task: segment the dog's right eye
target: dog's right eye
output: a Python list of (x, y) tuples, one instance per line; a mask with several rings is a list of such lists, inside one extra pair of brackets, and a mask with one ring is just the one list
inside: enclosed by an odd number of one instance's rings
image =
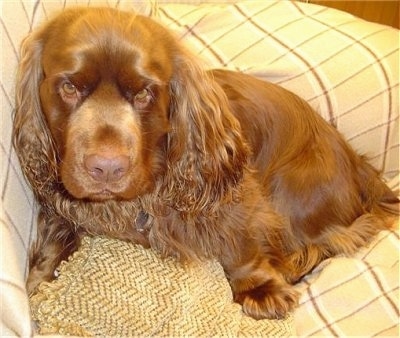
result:
[(82, 98), (82, 94), (80, 90), (75, 85), (69, 81), (65, 81), (60, 85), (59, 90), (59, 94), (63, 101), (68, 104), (71, 105), (76, 105)]

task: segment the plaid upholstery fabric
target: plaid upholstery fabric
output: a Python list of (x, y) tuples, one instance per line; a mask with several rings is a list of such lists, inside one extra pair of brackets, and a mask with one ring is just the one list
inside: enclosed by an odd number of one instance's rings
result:
[[(28, 303), (24, 288), (24, 278), (27, 272), (26, 254), (35, 231), (35, 204), (20, 172), (19, 165), (11, 145), (11, 126), (14, 107), (14, 80), (18, 59), (18, 48), (23, 37), (40, 22), (65, 6), (101, 4), (130, 10), (135, 9), (145, 14), (153, 16), (172, 29), (203, 59), (206, 66), (228, 68), (246, 72), (279, 84), (295, 92), (310, 102), (324, 118), (337, 127), (357, 150), (368, 155), (376, 167), (382, 170), (393, 188), (398, 188), (399, 176), (399, 106), (398, 98), (399, 84), (399, 30), (367, 22), (335, 10), (300, 2), (251, 0), (233, 1), (189, 1), (173, 1), (81, 0), (49, 1), (45, 0), (0, 1), (1, 11), (2, 62), (1, 73), (1, 167), (0, 186), (2, 190), (1, 201), (1, 234), (0, 279), (2, 312), (0, 326), (2, 335), (32, 335)], [(348, 260), (343, 258), (325, 263), (299, 286), (303, 293), (301, 306), (295, 314), (296, 327), (298, 335), (398, 335), (398, 267), (394, 261), (398, 259), (399, 239), (397, 233), (382, 236), (379, 247), (388, 248), (384, 253), (377, 247), (371, 246), (367, 261), (363, 255)], [(380, 257), (391, 258), (392, 265), (386, 266)], [(352, 282), (357, 292), (348, 287)]]
[[(164, 4), (158, 8), (156, 14), (159, 19), (178, 34), (205, 62), (208, 66), (227, 68), (245, 72), (276, 83), (285, 87), (304, 98), (326, 119), (336, 126), (359, 152), (369, 155), (373, 164), (390, 177), (397, 176), (399, 159), (398, 101), (399, 79), (398, 59), (399, 33), (396, 29), (366, 22), (355, 17), (329, 8), (291, 1), (238, 1), (233, 5), (223, 4), (214, 6), (215, 10), (211, 10), (209, 5), (184, 5)], [(369, 142), (373, 138), (375, 142)]]
[(295, 312), (296, 333), (302, 337), (319, 336), (399, 336), (399, 235), (398, 231), (381, 233), (368, 248), (364, 248), (352, 257), (340, 257), (327, 260), (321, 264), (296, 287), (302, 295), (299, 308)]

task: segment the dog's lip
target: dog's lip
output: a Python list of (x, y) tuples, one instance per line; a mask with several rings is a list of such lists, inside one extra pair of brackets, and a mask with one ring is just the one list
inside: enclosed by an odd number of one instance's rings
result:
[(124, 196), (123, 193), (119, 193), (105, 188), (101, 190), (88, 194), (87, 199), (95, 201), (119, 200), (128, 200), (132, 198), (129, 196)]
[(103, 189), (103, 190), (95, 192), (90, 194), (90, 199), (97, 200), (107, 200), (112, 199), (116, 197), (115, 193), (108, 189)]

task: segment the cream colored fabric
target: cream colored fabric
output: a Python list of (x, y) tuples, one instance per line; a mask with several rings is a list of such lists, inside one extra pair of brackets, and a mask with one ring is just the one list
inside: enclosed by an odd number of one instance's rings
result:
[(376, 336), (386, 337), (390, 336), (399, 337), (399, 312), (399, 232), (397, 223), (397, 230), (392, 232), (387, 231), (381, 232), (373, 242), (366, 248), (362, 248), (352, 257), (337, 257), (327, 260), (321, 264), (296, 287), (302, 295), (299, 308), (295, 312), (295, 321), (296, 331), (299, 336), (306, 337), (324, 336), (335, 337), (352, 337), (356, 336), (369, 337)]
[(240, 306), (232, 302), (232, 293), (221, 266), (215, 262), (209, 262), (199, 265), (182, 265), (171, 259), (162, 260), (154, 251), (120, 241), (99, 237), (85, 239), (81, 248), (68, 262), (61, 265), (59, 278), (54, 283), (42, 283), (38, 294), (31, 298), (33, 317), (37, 321), (40, 328), (39, 333), (48, 334), (125, 336), (191, 336), (195, 337), (226, 336), (289, 336), (294, 334), (291, 317), (285, 320), (257, 321), (244, 315)]
[(201, 57), (210, 68), (227, 68), (247, 73), (278, 84), (301, 96), (319, 113), (339, 130), (356, 150), (370, 157), (371, 163), (399, 185), (399, 30), (365, 21), (346, 13), (329, 8), (295, 1), (252, 1), (235, 1), (235, 4), (203, 5), (173, 4), (169, 2), (157, 7), (154, 15), (163, 23), (172, 30)]
[(29, 307), (27, 295), (25, 290), (23, 270), (18, 268), (24, 263), (18, 261), (20, 256), (15, 250), (15, 242), (19, 240), (14, 237), (15, 233), (12, 228), (9, 227), (3, 222), (0, 227), (1, 250), (0, 261), (0, 309), (1, 313), (0, 332), (0, 336), (31, 336), (33, 333), (29, 319)]

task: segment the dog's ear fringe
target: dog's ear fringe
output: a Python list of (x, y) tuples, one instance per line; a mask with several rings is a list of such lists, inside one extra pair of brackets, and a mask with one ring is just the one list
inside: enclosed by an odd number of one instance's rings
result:
[(52, 184), (57, 181), (57, 163), (55, 146), (41, 109), (41, 105), (39, 95), (39, 86), (43, 76), (43, 72), (41, 62), (41, 56), (43, 47), (42, 36), (43, 29), (29, 35), (22, 43), (20, 51), (20, 61), (16, 79), (16, 96), (13, 126), (13, 144), (19, 159), (23, 173), (31, 185), (35, 193), (38, 198), (46, 196), (52, 189)]
[(171, 172), (165, 187), (171, 203), (176, 209), (189, 214), (195, 214), (206, 208), (212, 208), (226, 196), (229, 191), (241, 181), (248, 157), (249, 149), (243, 138), (239, 122), (230, 110), (228, 100), (223, 90), (214, 80), (211, 73), (205, 71), (199, 61), (186, 50), (181, 49), (175, 58), (175, 67), (174, 76), (170, 84), (171, 103), (170, 110), (172, 129), (169, 140), (168, 153)]

